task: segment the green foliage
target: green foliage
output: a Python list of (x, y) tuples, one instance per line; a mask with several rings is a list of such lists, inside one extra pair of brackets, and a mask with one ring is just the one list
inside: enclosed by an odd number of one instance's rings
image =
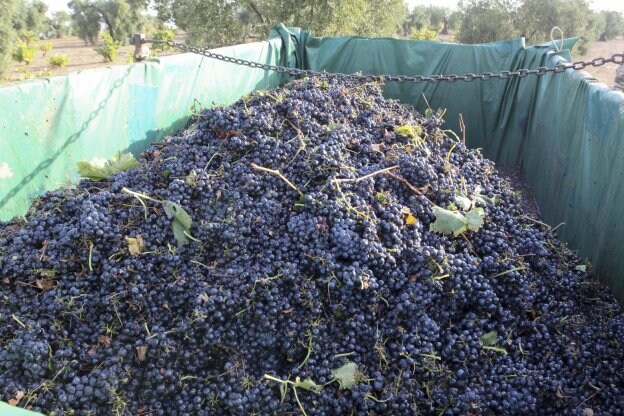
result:
[[(510, 0), (467, 0), (465, 1), (460, 1), (458, 5), (461, 15), (459, 32), (457, 36), (458, 41), (465, 43), (477, 43), (494, 41), (512, 38), (516, 33), (514, 26), (514, 20), (516, 8), (515, 3)], [(548, 30), (553, 27), (549, 26)]]
[(600, 22), (601, 32), (599, 38), (600, 41), (606, 41), (617, 37), (624, 34), (624, 17), (622, 13), (615, 11), (600, 11)]
[(70, 35), (72, 32), (71, 18), (67, 12), (63, 11), (58, 11), (53, 13), (51, 18), (49, 22), (50, 28), (53, 32), (56, 38), (61, 38)]
[(14, 27), (14, 18), (20, 7), (20, 0), (0, 0), (0, 74), (2, 74), (10, 62), (14, 49), (15, 41), (17, 37), (17, 32)]
[[(606, 27), (606, 17), (592, 11), (587, 0), (554, 0), (550, 1), (536, 0), (465, 0), (459, 2), (459, 16), (460, 27), (456, 38), (462, 43), (477, 43), (508, 39), (523, 36), (529, 44), (539, 44), (550, 40), (551, 29), (556, 26), (562, 29), (565, 36), (576, 36), (581, 37), (576, 47), (580, 54), (585, 54), (590, 44), (597, 39)], [(610, 16), (610, 26), (617, 26), (617, 18)]]
[(590, 43), (598, 39), (600, 32), (600, 18), (598, 14), (590, 10), (588, 1), (582, 0), (553, 0), (546, 2), (542, 0), (524, 0), (518, 10), (516, 19), (517, 25), (517, 33), (525, 37), (528, 43), (535, 44), (550, 41), (550, 31), (555, 25), (561, 28), (566, 37), (579, 36), (580, 40), (575, 47), (581, 55), (587, 53)]
[(69, 61), (69, 59), (67, 55), (63, 54), (55, 54), (51, 56), (50, 57), (48, 61), (51, 66), (55, 66), (61, 68), (67, 65)]
[(103, 45), (95, 49), (97, 53), (101, 55), (107, 62), (112, 62), (116, 60), (118, 54), (118, 50), (122, 47), (122, 42), (114, 40), (108, 32), (103, 32), (102, 36), (103, 40)]
[(39, 37), (35, 32), (31, 30), (27, 30), (27, 31), (21, 33), (20, 35), (20, 39), (29, 45), (35, 42), (39, 39)]
[(403, 35), (408, 36), (418, 40), (428, 40), (435, 39), (430, 33), (431, 31), (436, 32), (436, 38), (438, 32), (446, 34), (450, 27), (450, 17), (452, 14), (452, 10), (448, 8), (439, 6), (432, 6), (416, 5), (407, 16), (403, 24)]
[(134, 33), (141, 32), (146, 21), (145, 13), (147, 6), (147, 0), (72, 0), (68, 5), (71, 10), (71, 16), (77, 31), (79, 37), (89, 43), (95, 44), (101, 26), (104, 26), (112, 39), (118, 42), (125, 42), (128, 37)]
[[(169, 29), (161, 28), (151, 35), (152, 40), (153, 39), (167, 41), (173, 40), (175, 36), (175, 32), (173, 29)], [(154, 44), (154, 49), (164, 50), (169, 48), (169, 46), (165, 44)]]
[(22, 40), (18, 40), (17, 46), (13, 53), (13, 59), (19, 62), (22, 62), (28, 65), (33, 61), (37, 50), (35, 46), (30, 46), (27, 42)]
[(15, 3), (12, 18), (13, 24), (13, 28), (22, 39), (28, 38), (29, 41), (33, 41), (39, 39), (39, 34), (47, 31), (48, 27), (48, 20), (46, 16), (47, 10), (47, 6), (42, 0), (14, 0)]
[(188, 43), (201, 46), (213, 47), (264, 39), (273, 25), (281, 22), (288, 26), (297, 26), (311, 31), (316, 36), (356, 35), (365, 36), (396, 36), (407, 12), (403, 0), (344, 0), (339, 2), (328, 0), (301, 0), (296, 2), (291, 0), (259, 0), (254, 2), (242, 0), (216, 0), (208, 2), (201, 0), (156, 0), (154, 6), (162, 22), (175, 22), (176, 26), (186, 31)]
[(47, 53), (51, 50), (53, 46), (51, 41), (46, 41), (39, 46), (39, 50), (41, 50), (43, 54), (44, 58), (45, 57)]
[(100, 13), (93, 7), (88, 7), (88, 4), (83, 0), (73, 0), (67, 4), (71, 11), (71, 19), (73, 23), (73, 28), (77, 36), (88, 44), (95, 45), (100, 31), (101, 19)]

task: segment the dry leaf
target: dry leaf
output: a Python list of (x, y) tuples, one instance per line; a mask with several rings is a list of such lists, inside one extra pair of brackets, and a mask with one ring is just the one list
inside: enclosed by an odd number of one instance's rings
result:
[(380, 152), (382, 148), (385, 148), (385, 144), (384, 143), (380, 143), (378, 144), (371, 144), (371, 148), (373, 151)]
[(37, 279), (36, 282), (37, 287), (43, 291), (48, 291), (52, 289), (54, 285), (52, 279)]
[(96, 351), (95, 347), (93, 347), (91, 348), (87, 351), (87, 354), (90, 356), (94, 356), (96, 353)]
[(143, 251), (145, 246), (141, 235), (137, 235), (135, 238), (127, 237), (125, 237), (128, 247), (129, 253), (134, 256), (140, 255)]
[(100, 335), (99, 338), (99, 342), (105, 347), (110, 347), (111, 343), (111, 338), (105, 335)]
[(10, 281), (8, 277), (4, 277), (2, 281), (4, 282), (2, 283), (9, 284), (10, 282)]
[(209, 295), (207, 293), (203, 293), (198, 296), (199, 300), (203, 301), (204, 302), (208, 302), (209, 300)]
[(584, 408), (583, 413), (584, 416), (594, 416), (594, 412), (593, 409), (589, 408)]
[(143, 362), (145, 359), (148, 347), (149, 346), (138, 346), (139, 347), (136, 347), (138, 361)]
[(17, 390), (15, 397), (16, 398), (8, 400), (8, 403), (12, 406), (17, 406), (22, 398), (24, 397), (24, 393), (25, 392)]

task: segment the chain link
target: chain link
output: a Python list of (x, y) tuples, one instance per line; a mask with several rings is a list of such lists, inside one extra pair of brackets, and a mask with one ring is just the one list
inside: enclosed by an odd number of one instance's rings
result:
[(238, 58), (230, 57), (212, 52), (208, 49), (195, 47), (169, 40), (149, 40), (145, 42), (157, 44), (164, 44), (183, 51), (197, 54), (218, 60), (248, 67), (288, 74), (295, 76), (337, 78), (359, 80), (368, 82), (375, 81), (422, 83), (427, 82), (435, 83), (446, 82), (452, 83), (458, 81), (470, 82), (477, 80), (524, 78), (530, 75), (541, 76), (550, 73), (561, 73), (569, 69), (576, 70), (582, 70), (589, 66), (599, 67), (609, 63), (624, 64), (624, 54), (614, 54), (608, 58), (596, 58), (590, 61), (581, 61), (560, 63), (552, 67), (539, 67), (535, 69), (521, 69), (514, 71), (503, 71), (499, 73), (485, 72), (479, 74), (469, 73), (461, 75), (432, 75), (428, 76), (418, 75), (413, 76), (397, 75), (373, 75), (334, 73), (322, 71), (307, 70), (255, 62)]

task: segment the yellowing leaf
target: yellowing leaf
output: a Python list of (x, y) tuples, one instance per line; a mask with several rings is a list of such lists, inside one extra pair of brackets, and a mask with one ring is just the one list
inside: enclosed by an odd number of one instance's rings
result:
[(409, 213), (406, 218), (405, 221), (407, 225), (412, 225), (416, 223), (417, 221), (416, 217), (415, 217), (410, 213)]

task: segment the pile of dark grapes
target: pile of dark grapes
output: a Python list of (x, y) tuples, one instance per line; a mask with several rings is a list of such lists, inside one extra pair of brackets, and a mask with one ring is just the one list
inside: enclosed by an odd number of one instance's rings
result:
[[(301, 80), (272, 91), (256, 93), (232, 105), (203, 111), (189, 129), (147, 149), (138, 167), (97, 182), (83, 180), (76, 188), (50, 192), (37, 199), (26, 217), (0, 224), (0, 399), (51, 415), (580, 415), (624, 415), (624, 313), (606, 289), (586, 273), (584, 265), (558, 241), (547, 226), (523, 214), (513, 191), (496, 174), (492, 163), (444, 132), (436, 115), (423, 116), (404, 105), (383, 98), (380, 85), (328, 80)], [(454, 234), (429, 231), (436, 218), (433, 208), (456, 209), (459, 192), (483, 210), (483, 226)], [(190, 232), (173, 232), (171, 213), (164, 200), (190, 215)]]

